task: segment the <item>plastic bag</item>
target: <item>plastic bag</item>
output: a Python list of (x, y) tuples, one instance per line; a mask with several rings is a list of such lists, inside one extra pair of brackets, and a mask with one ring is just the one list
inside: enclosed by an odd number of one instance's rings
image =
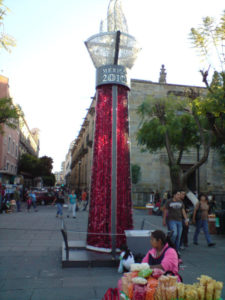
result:
[(155, 290), (156, 292), (156, 286), (151, 287), (150, 285), (147, 285), (146, 290), (146, 295), (145, 300), (154, 300)]
[(138, 273), (138, 277), (148, 278), (152, 273), (154, 271), (150, 269), (145, 269), (147, 270), (142, 270)]
[(141, 277), (136, 277), (132, 279), (132, 282), (135, 284), (142, 285), (146, 285), (147, 284), (147, 280), (145, 278)]
[(123, 273), (123, 261), (121, 258), (118, 269), (118, 273)]
[(165, 273), (163, 270), (156, 268), (153, 270), (152, 276), (155, 278), (158, 278)]
[(146, 269), (150, 269), (150, 267), (148, 263), (133, 263), (135, 264), (131, 264), (130, 269), (132, 271), (140, 271)]
[(122, 278), (122, 290), (127, 296), (128, 294), (128, 286), (130, 282), (128, 278), (124, 276)]
[(132, 300), (141, 300), (145, 299), (146, 293), (146, 288), (145, 286), (135, 285), (134, 286), (133, 292), (133, 296)]
[(128, 298), (131, 299), (133, 298), (133, 288), (134, 286), (131, 282), (128, 286)]

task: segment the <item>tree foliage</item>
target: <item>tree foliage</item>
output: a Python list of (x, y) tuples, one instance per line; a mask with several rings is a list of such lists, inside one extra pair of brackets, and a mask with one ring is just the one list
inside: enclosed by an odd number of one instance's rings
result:
[(17, 124), (16, 120), (17, 121), (20, 115), (22, 115), (22, 112), (20, 108), (14, 105), (11, 98), (1, 98), (0, 101), (0, 133), (3, 133), (3, 124), (4, 124), (12, 128), (16, 128), (18, 124)]
[(28, 154), (23, 154), (20, 159), (18, 163), (18, 169), (19, 173), (23, 172), (28, 173), (33, 177), (35, 177), (39, 176), (39, 172), (40, 173), (38, 169), (39, 165), (39, 159), (35, 156)]
[(12, 47), (16, 46), (16, 44), (15, 39), (11, 36), (5, 33), (4, 23), (4, 19), (6, 15), (9, 10), (4, 4), (3, 2), (5, 1), (1, 0), (0, 1), (0, 48), (4, 49), (9, 52), (10, 52)]
[(136, 164), (132, 164), (131, 166), (132, 182), (133, 184), (137, 184), (139, 181), (141, 173), (141, 168), (140, 166)]
[(48, 176), (42, 176), (44, 186), (54, 186), (56, 181), (55, 176), (56, 175), (52, 174)]
[[(194, 48), (197, 49), (201, 57), (208, 65), (207, 70), (201, 69), (202, 79), (206, 86), (207, 90), (207, 96), (195, 98), (195, 104), (199, 114), (207, 117), (210, 126), (216, 138), (216, 145), (219, 147), (225, 144), (225, 10), (217, 23), (215, 19), (209, 17), (203, 18), (202, 24), (197, 28), (192, 28), (190, 35)], [(210, 68), (213, 68), (213, 75), (210, 77)]]
[[(195, 98), (199, 95), (188, 90), (187, 94), (187, 98), (182, 100), (173, 96), (166, 98), (160, 98), (156, 99), (152, 97), (148, 97), (138, 108), (138, 112), (142, 120), (137, 135), (138, 142), (144, 149), (153, 153), (166, 148), (168, 159), (168, 165), (170, 169), (170, 174), (173, 188), (185, 188), (189, 176), (207, 160), (211, 144), (211, 137), (210, 130), (207, 130), (206, 126), (207, 122), (203, 117), (197, 115), (195, 104), (192, 98), (197, 99)], [(181, 166), (182, 157), (184, 152), (189, 150), (198, 143), (201, 143), (203, 147), (203, 153), (200, 161), (195, 163), (190, 169), (183, 173)]]
[(45, 156), (38, 158), (32, 155), (28, 154), (23, 154), (20, 159), (18, 165), (18, 169), (19, 173), (22, 172), (28, 173), (33, 177), (42, 177), (44, 182), (53, 182), (53, 180), (54, 174), (52, 174), (53, 164), (53, 160), (51, 157)]
[(204, 18), (202, 24), (197, 28), (191, 28), (190, 37), (193, 45), (197, 50), (200, 55), (201, 59), (209, 65), (213, 65), (214, 70), (222, 72), (224, 71), (225, 53), (225, 10), (224, 10), (218, 22), (215, 19), (208, 16)]

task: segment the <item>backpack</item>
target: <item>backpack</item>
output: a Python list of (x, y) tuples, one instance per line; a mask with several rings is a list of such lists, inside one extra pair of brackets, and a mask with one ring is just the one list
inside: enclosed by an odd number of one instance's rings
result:
[(109, 288), (106, 292), (102, 299), (103, 300), (118, 300), (120, 299), (119, 290), (116, 288)]

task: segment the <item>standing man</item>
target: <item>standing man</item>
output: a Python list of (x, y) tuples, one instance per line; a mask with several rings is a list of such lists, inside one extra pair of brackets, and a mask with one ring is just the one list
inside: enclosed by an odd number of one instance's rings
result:
[(20, 191), (18, 186), (17, 186), (15, 191), (14, 194), (14, 198), (16, 202), (17, 210), (17, 212), (21, 212), (21, 204)]
[[(180, 248), (183, 249), (185, 248), (183, 247), (188, 247), (188, 238), (189, 224), (186, 225), (185, 223), (185, 219), (183, 217), (182, 222), (183, 227), (182, 232), (180, 244)], [(193, 206), (192, 202), (186, 197), (186, 193), (185, 191), (181, 191), (181, 201), (183, 202), (185, 211), (187, 215), (189, 212), (189, 208)]]
[(166, 215), (168, 218), (168, 223), (170, 231), (172, 231), (172, 236), (171, 238), (173, 242), (176, 246), (176, 250), (178, 251), (180, 247), (180, 242), (182, 231), (182, 216), (184, 216), (185, 221), (185, 225), (188, 225), (188, 221), (186, 213), (184, 207), (184, 205), (181, 200), (181, 193), (178, 191), (174, 191), (172, 194), (172, 199), (167, 201), (163, 214), (163, 226), (166, 226)]

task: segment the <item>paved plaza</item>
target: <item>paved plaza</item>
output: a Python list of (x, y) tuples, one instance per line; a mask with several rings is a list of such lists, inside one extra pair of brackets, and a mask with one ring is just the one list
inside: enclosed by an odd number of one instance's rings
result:
[[(29, 214), (24, 210), (20, 213), (0, 214), (0, 300), (101, 300), (108, 287), (116, 287), (117, 281), (121, 276), (115, 268), (81, 268), (61, 269), (61, 253), (62, 237), (60, 231), (61, 225), (61, 221), (55, 217), (56, 211), (55, 207), (49, 206), (40, 206), (38, 212), (31, 211)], [(209, 275), (216, 279), (225, 282), (225, 236), (213, 235), (213, 241), (216, 242), (216, 248), (208, 248), (203, 234), (200, 235), (199, 246), (194, 246), (191, 241), (194, 229), (191, 225), (190, 240), (190, 246), (182, 252), (183, 266), (181, 272), (185, 283), (193, 283), (199, 275), (204, 274)], [(69, 240), (85, 240), (86, 235), (88, 212), (78, 212), (76, 220), (64, 218), (69, 231)], [(155, 216), (149, 216), (146, 210), (134, 210), (134, 225), (135, 229), (140, 229), (144, 218), (145, 224), (144, 229), (163, 229), (162, 224), (162, 218)], [(223, 299), (225, 299), (225, 292), (223, 289)]]

